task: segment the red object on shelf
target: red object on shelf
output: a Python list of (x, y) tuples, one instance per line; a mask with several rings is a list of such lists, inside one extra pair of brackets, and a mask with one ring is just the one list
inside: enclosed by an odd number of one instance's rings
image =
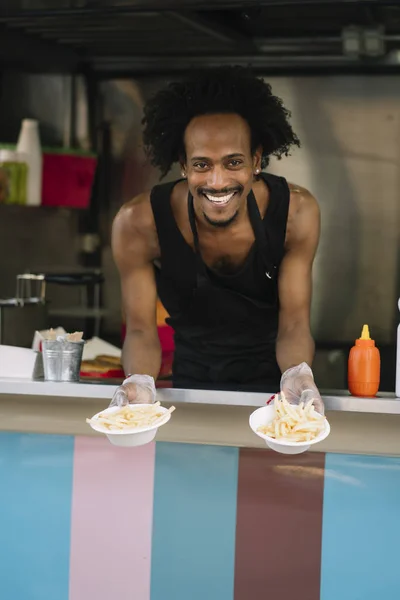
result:
[(97, 158), (93, 156), (84, 156), (72, 154), (50, 153), (43, 152), (43, 159), (42, 206), (60, 206), (81, 209), (87, 209), (90, 203), (91, 193), (97, 162)]
[(80, 374), (81, 377), (98, 378), (124, 379), (125, 379), (125, 375), (123, 370), (117, 369), (111, 369), (105, 372), (91, 371), (81, 371)]

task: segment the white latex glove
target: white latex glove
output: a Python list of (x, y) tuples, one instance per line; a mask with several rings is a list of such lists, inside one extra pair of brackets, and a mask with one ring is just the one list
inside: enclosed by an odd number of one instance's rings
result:
[(110, 407), (115, 406), (121, 407), (127, 404), (149, 404), (154, 403), (156, 396), (156, 392), (155, 383), (153, 377), (146, 375), (139, 374), (137, 375), (132, 375), (125, 379), (122, 385), (117, 388), (110, 403)]
[(287, 370), (282, 374), (280, 387), (289, 403), (294, 404), (298, 404), (303, 401), (306, 404), (309, 400), (313, 400), (313, 403), (317, 412), (324, 415), (324, 405), (317, 387), (316, 387), (313, 374), (311, 369), (307, 363), (304, 362)]

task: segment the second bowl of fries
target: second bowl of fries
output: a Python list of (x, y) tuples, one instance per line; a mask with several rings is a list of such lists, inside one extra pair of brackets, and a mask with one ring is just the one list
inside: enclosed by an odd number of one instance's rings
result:
[(269, 447), (275, 451), (286, 454), (299, 454), (308, 450), (310, 446), (324, 440), (330, 434), (330, 426), (325, 416), (316, 412), (312, 403), (296, 405), (290, 404), (282, 394), (276, 397), (273, 404), (261, 407), (250, 415), (249, 424), (254, 433), (263, 439)]
[(121, 407), (114, 407), (108, 408), (88, 419), (85, 421), (96, 431), (105, 434), (111, 443), (115, 445), (129, 447), (143, 445), (152, 441), (155, 437), (159, 427), (168, 422), (175, 407), (166, 408), (161, 406), (158, 401), (154, 404), (131, 404)]

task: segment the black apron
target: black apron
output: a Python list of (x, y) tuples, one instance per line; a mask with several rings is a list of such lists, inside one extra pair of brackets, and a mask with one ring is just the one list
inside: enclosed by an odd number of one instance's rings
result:
[(262, 301), (250, 297), (219, 284), (203, 260), (201, 255), (192, 196), (189, 192), (188, 203), (189, 220), (193, 236), (196, 261), (196, 285), (190, 302), (180, 314), (168, 319), (175, 331), (175, 356), (173, 370), (173, 386), (177, 387), (230, 390), (275, 391), (279, 385), (280, 373), (275, 356), (275, 347), (278, 319), (277, 263), (274, 259), (270, 243), (252, 190), (247, 199), (248, 214), (254, 233), (255, 241), (244, 267), (252, 265), (253, 255), (257, 252), (261, 258), (263, 267), (262, 274), (270, 283), (268, 298)]

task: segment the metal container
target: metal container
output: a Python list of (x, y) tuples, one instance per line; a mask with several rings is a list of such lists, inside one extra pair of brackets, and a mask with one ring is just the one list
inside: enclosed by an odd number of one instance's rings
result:
[(31, 347), (35, 331), (47, 328), (47, 308), (45, 298), (45, 282), (44, 275), (28, 274), (17, 275), (16, 295), (15, 298), (0, 299), (0, 344), (14, 346), (27, 347)]
[(78, 382), (80, 377), (80, 370), (84, 345), (84, 341), (76, 342), (44, 340), (42, 343), (42, 350), (44, 373), (45, 380), (50, 381)]

